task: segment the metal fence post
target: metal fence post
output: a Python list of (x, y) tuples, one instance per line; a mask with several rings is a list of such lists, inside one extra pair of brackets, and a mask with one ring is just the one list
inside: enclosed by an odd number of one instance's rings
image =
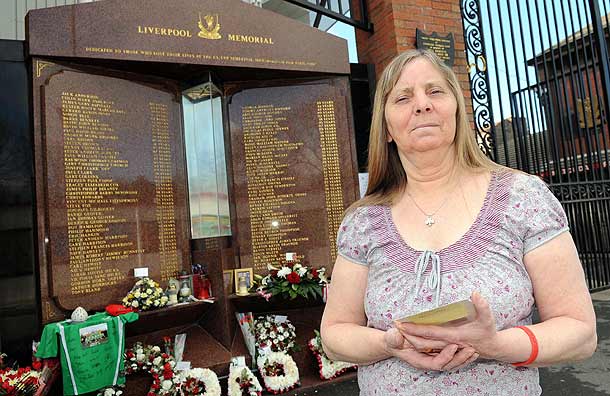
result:
[(598, 58), (600, 61), (600, 70), (604, 103), (604, 115), (605, 123), (608, 124), (610, 113), (610, 103), (609, 99), (610, 85), (610, 77), (608, 49), (604, 28), (602, 23), (599, 5), (597, 0), (589, 0), (589, 3), (592, 15), (592, 22), (597, 40), (597, 45)]

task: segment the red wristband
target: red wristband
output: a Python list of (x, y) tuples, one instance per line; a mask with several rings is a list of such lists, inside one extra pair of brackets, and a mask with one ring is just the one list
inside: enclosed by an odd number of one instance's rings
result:
[(527, 327), (523, 326), (517, 326), (516, 328), (523, 330), (528, 336), (530, 341), (532, 350), (530, 356), (527, 360), (522, 362), (512, 363), (512, 365), (517, 367), (529, 365), (535, 361), (538, 355), (539, 349), (537, 339), (533, 332)]

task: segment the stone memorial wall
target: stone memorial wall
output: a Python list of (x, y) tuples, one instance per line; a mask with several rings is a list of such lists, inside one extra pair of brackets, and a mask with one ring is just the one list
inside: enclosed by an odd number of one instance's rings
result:
[(45, 224), (47, 262), (46, 271), (50, 295), (60, 309), (72, 309), (79, 305), (89, 308), (99, 308), (124, 296), (133, 283), (133, 267), (148, 267), (150, 276), (157, 280), (165, 280), (190, 267), (188, 219), (186, 209), (186, 182), (179, 103), (171, 92), (124, 79), (79, 72), (55, 66), (44, 70), (49, 74), (42, 84), (40, 101), (42, 134), (39, 149), (43, 155), (44, 179), (44, 201), (48, 206)]
[(332, 269), (336, 253), (336, 236), (345, 208), (356, 199), (357, 174), (355, 167), (352, 131), (346, 104), (346, 83), (342, 78), (314, 84), (248, 89), (232, 96), (229, 108), (231, 130), (238, 239), (242, 267), (253, 267), (256, 273), (266, 273), (268, 264), (277, 264), (285, 260), (286, 253), (295, 253), (315, 267), (324, 266)]

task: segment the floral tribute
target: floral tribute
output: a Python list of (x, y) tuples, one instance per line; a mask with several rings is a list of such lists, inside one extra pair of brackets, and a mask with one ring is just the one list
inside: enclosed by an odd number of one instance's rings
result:
[(323, 297), (323, 289), (328, 282), (325, 273), (325, 268), (313, 269), (296, 262), (287, 261), (279, 268), (268, 263), (269, 274), (263, 278), (259, 275), (255, 275), (255, 281), (258, 285), (257, 290), (258, 294), (269, 300), (270, 297), (279, 295), (286, 299), (294, 299), (299, 296), (314, 299)]
[(30, 396), (35, 394), (39, 386), (39, 382), (40, 372), (33, 370), (29, 367), (15, 369), (9, 368), (0, 369), (0, 395), (13, 396)]
[(209, 369), (195, 368), (184, 372), (179, 375), (180, 382), (179, 383), (179, 394), (182, 396), (221, 396), (221, 388), (216, 373)]
[(278, 394), (287, 392), (300, 385), (300, 381), (298, 368), (291, 356), (284, 352), (271, 352), (263, 356), (259, 357), (257, 364), (266, 389), (273, 394)]
[[(146, 396), (221, 396), (221, 391), (219, 381), (215, 373), (209, 369), (195, 368), (178, 374), (174, 372), (176, 364), (173, 356), (163, 350), (158, 346), (145, 345), (137, 341), (132, 348), (126, 350), (124, 355), (125, 361), (125, 371), (127, 375), (142, 372), (151, 374), (153, 378), (153, 383)], [(98, 396), (118, 396), (123, 392), (117, 387), (99, 390)], [(168, 340), (164, 339), (164, 349), (168, 349)]]
[[(59, 373), (59, 363), (58, 359), (46, 359), (42, 360), (33, 356), (31, 366), (18, 368), (16, 362), (8, 359), (6, 354), (0, 352), (0, 396), (28, 396), (44, 394), (49, 391), (47, 385), (51, 385)], [(33, 353), (35, 353), (38, 343), (33, 343)]]
[(315, 334), (316, 336), (308, 342), (308, 348), (312, 351), (318, 362), (320, 379), (324, 380), (328, 380), (338, 376), (349, 370), (356, 370), (358, 366), (351, 363), (330, 360), (327, 356), (322, 347), (320, 334), (316, 329)]
[(168, 303), (168, 298), (157, 282), (149, 278), (145, 277), (137, 281), (129, 293), (122, 300), (122, 302), (125, 307), (130, 307), (142, 311), (159, 308), (164, 306)]
[(256, 376), (255, 377), (248, 367), (240, 366), (235, 367), (231, 366), (228, 381), (228, 396), (261, 396), (262, 392), (262, 388)]
[(256, 318), (254, 322), (254, 333), (256, 341), (257, 350), (269, 350), (273, 352), (289, 352), (295, 350), (296, 346), (296, 330), (294, 326), (286, 317), (280, 317), (272, 315), (267, 315)]

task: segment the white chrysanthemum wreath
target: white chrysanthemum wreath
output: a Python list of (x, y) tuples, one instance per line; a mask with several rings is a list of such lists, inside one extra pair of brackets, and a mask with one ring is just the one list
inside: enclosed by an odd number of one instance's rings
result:
[(256, 376), (252, 373), (248, 367), (242, 366), (231, 366), (228, 381), (228, 396), (261, 396), (262, 392), (262, 388)]
[(328, 380), (336, 377), (349, 370), (357, 369), (357, 365), (341, 361), (335, 361), (328, 359), (322, 347), (320, 335), (318, 331), (315, 331), (316, 337), (311, 339), (308, 343), (308, 346), (318, 361), (320, 379), (324, 380)]
[(179, 389), (182, 396), (221, 396), (221, 388), (216, 373), (209, 369), (205, 368), (194, 368), (180, 373), (179, 376), (180, 382)]
[(259, 373), (261, 374), (266, 390), (274, 394), (283, 393), (289, 391), (299, 385), (299, 373), (298, 368), (292, 357), (284, 352), (271, 352), (263, 356), (259, 357), (258, 362)]

